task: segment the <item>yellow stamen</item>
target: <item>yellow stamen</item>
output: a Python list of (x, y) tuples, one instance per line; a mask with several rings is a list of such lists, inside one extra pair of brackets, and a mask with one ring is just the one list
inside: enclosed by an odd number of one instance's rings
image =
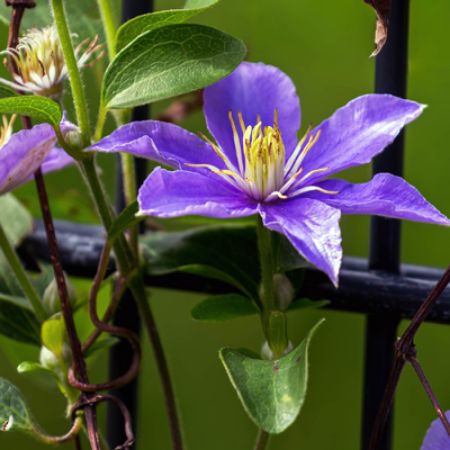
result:
[(300, 182), (302, 182), (309, 178), (313, 175), (317, 173), (319, 173), (324, 172), (329, 170), (329, 168), (328, 167), (325, 167), (321, 168), (312, 170), (306, 174), (306, 175), (301, 178)]
[(10, 119), (8, 120), (7, 116), (3, 115), (2, 118), (2, 124), (0, 127), (0, 150), (9, 140), (13, 132), (13, 125), (16, 118), (16, 114), (12, 114), (14, 115), (11, 115)]
[(245, 125), (242, 114), (241, 112), (238, 112), (238, 117), (242, 132), (243, 133), (244, 133), (246, 128)]

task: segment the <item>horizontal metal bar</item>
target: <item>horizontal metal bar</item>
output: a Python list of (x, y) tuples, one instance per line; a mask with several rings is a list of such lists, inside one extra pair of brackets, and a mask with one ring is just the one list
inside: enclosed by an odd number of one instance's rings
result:
[[(345, 257), (341, 271), (339, 288), (335, 289), (321, 272), (311, 269), (307, 270), (302, 294), (313, 299), (329, 299), (331, 309), (349, 311), (360, 313), (381, 313), (398, 314), (406, 318), (411, 317), (418, 308), (443, 273), (442, 269), (410, 265), (402, 265), (400, 275), (368, 270), (368, 261), (362, 258)], [(104, 233), (99, 226), (56, 221), (56, 230), (64, 269), (73, 276), (91, 277), (95, 274), (97, 263), (104, 241)], [(214, 294), (229, 291), (229, 287), (219, 282), (185, 274), (174, 274), (166, 276), (153, 277), (148, 280), (152, 286), (194, 291)], [(40, 222), (36, 222), (35, 231), (23, 241), (20, 251), (25, 260), (29, 260), (31, 255), (42, 260), (48, 260), (48, 252), (44, 229)], [(444, 293), (427, 320), (442, 323), (450, 323), (450, 287)]]

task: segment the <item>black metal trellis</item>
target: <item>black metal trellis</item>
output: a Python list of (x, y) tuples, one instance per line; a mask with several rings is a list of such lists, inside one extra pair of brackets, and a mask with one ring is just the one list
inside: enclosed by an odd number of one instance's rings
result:
[[(410, 318), (418, 308), (443, 273), (440, 269), (400, 264), (400, 222), (388, 219), (374, 218), (371, 226), (370, 255), (368, 260), (350, 257), (344, 258), (339, 289), (333, 288), (322, 273), (308, 269), (305, 279), (304, 294), (313, 299), (327, 298), (331, 302), (329, 308), (367, 314), (363, 416), (361, 439), (361, 449), (366, 450), (371, 430), (382, 396), (392, 361), (392, 351), (400, 318)], [(391, 0), (389, 40), (376, 60), (375, 90), (379, 93), (388, 93), (403, 97), (406, 93), (407, 69), (407, 48), (409, 9), (409, 0)], [(94, 276), (103, 243), (103, 230), (96, 226), (57, 222), (56, 226), (62, 260), (65, 270), (70, 274), (78, 276)], [(153, 286), (176, 286), (180, 289), (216, 293), (222, 292), (223, 286), (219, 283), (200, 279), (194, 276), (177, 274), (172, 276), (150, 278), (149, 283)], [(402, 175), (404, 138), (402, 133), (391, 146), (374, 161), (373, 168), (375, 173), (384, 171)], [(20, 250), (24, 256), (31, 255), (44, 259), (49, 258), (44, 228), (37, 221), (35, 231), (25, 240)], [(427, 320), (442, 323), (450, 323), (450, 288), (447, 288)], [(117, 346), (111, 353), (110, 373), (113, 377), (127, 367), (128, 347)], [(117, 433), (121, 429), (122, 417), (111, 410), (108, 414), (108, 440), (112, 446), (124, 440)], [(138, 331), (139, 324), (132, 300), (128, 298), (120, 315), (122, 323)], [(154, 2), (124, 2), (123, 19), (150, 11)], [(129, 407), (132, 414), (136, 419), (136, 383), (116, 393)], [(381, 442), (379, 450), (391, 450), (391, 428), (389, 424)], [(143, 119), (147, 117), (146, 109), (139, 109), (134, 112), (134, 119)], [(142, 162), (137, 167), (141, 180), (145, 170)], [(118, 198), (118, 207), (122, 206), (122, 200)]]

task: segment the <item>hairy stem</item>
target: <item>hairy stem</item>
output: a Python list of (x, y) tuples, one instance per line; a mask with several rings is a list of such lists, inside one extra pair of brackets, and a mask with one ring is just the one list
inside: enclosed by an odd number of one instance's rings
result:
[[(112, 61), (116, 53), (116, 31), (117, 27), (112, 10), (111, 1), (107, 0), (97, 0), (98, 7), (100, 12), (105, 33), (107, 45), (109, 61)], [(98, 116), (94, 134), (94, 140), (97, 141), (101, 139), (107, 114), (107, 110), (101, 98), (99, 106)]]
[[(137, 198), (137, 191), (136, 170), (134, 157), (132, 155), (125, 153), (120, 154), (122, 168), (123, 184), (125, 204), (128, 206)], [(132, 227), (129, 231), (129, 238), (131, 246), (137, 258), (139, 257), (138, 252), (138, 239), (139, 229), (137, 225)]]
[[(171, 427), (173, 446), (176, 450), (182, 450), (182, 438), (174, 394), (169, 375), (167, 363), (153, 316), (146, 297), (145, 288), (135, 256), (123, 234), (114, 242), (114, 251), (120, 272), (123, 276), (129, 280), (129, 286), (143, 316), (154, 351), (157, 364), (166, 397), (167, 410)], [(66, 62), (79, 124), (82, 132), (84, 147), (88, 146), (90, 142), (90, 131), (85, 96), (79, 70), (76, 61), (64, 11), (62, 0), (51, 0), (55, 21), (62, 44), (62, 48)], [(114, 219), (114, 214), (111, 207), (97, 173), (94, 157), (81, 160), (80, 165), (90, 190), (105, 229), (109, 230)]]
[[(146, 294), (145, 285), (136, 263), (136, 259), (124, 235), (117, 237), (113, 247), (120, 273), (129, 280), (128, 284), (138, 306), (152, 346), (164, 394), (172, 441), (173, 450), (180, 450), (184, 449), (180, 422), (177, 409), (174, 391), (167, 362), (157, 327)], [(95, 203), (101, 219), (106, 230), (110, 228), (114, 218), (114, 214), (109, 204), (104, 190), (97, 173), (94, 159), (90, 158), (79, 162)]]
[(50, 445), (57, 445), (65, 443), (74, 440), (77, 442), (79, 433), (82, 427), (83, 422), (81, 416), (77, 416), (74, 421), (70, 430), (64, 435), (60, 436), (56, 436), (48, 435), (40, 430), (37, 429), (33, 430), (33, 435), (35, 435), (39, 440), (45, 444)]
[(111, 7), (112, 3), (110, 0), (97, 0), (98, 6), (101, 16), (106, 38), (107, 44), (108, 54), (110, 61), (113, 59), (116, 53), (116, 33), (117, 25), (115, 22), (113, 12)]
[(274, 271), (273, 262), (272, 243), (271, 232), (263, 225), (261, 217), (258, 216), (257, 230), (259, 255), (260, 259), (261, 278), (262, 286), (262, 302), (265, 309), (270, 311), (276, 309), (273, 279)]
[(260, 295), (263, 309), (261, 313), (264, 332), (269, 346), (272, 352), (272, 359), (277, 359), (281, 357), (288, 346), (287, 329), (287, 315), (282, 311), (280, 311), (277, 302), (274, 284), (274, 274), (275, 268), (272, 245), (272, 240), (271, 231), (264, 227), (261, 217), (258, 216), (257, 230), (259, 258), (261, 273), (261, 285), (262, 291)]
[(42, 322), (47, 318), (47, 314), (44, 308), (40, 298), (30, 280), (26, 272), (13, 247), (9, 241), (2, 226), (0, 224), (0, 245), (5, 257), (14, 273), (19, 284), (23, 292), (28, 299), (38, 319)]
[(101, 98), (99, 105), (98, 114), (98, 115), (94, 133), (94, 141), (96, 142), (100, 140), (103, 136), (103, 131), (106, 120), (107, 114), (107, 110)]
[(264, 450), (268, 448), (268, 446), (270, 439), (270, 434), (265, 431), (259, 428), (256, 441), (254, 448), (254, 450)]
[(63, 0), (52, 0), (50, 1), (56, 26), (60, 40), (67, 68), (78, 125), (81, 131), (83, 146), (86, 147), (90, 144), (90, 124), (85, 93), (78, 65), (74, 51), (72, 41), (65, 14)]

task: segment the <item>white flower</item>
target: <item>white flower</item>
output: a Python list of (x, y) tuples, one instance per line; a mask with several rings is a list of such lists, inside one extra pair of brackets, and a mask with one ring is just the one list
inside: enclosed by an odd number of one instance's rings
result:
[[(9, 58), (11, 63), (15, 65), (17, 73), (13, 74), (14, 82), (0, 78), (0, 82), (22, 92), (45, 96), (52, 98), (59, 98), (63, 88), (63, 81), (67, 78), (68, 74), (61, 45), (57, 31), (53, 25), (42, 29), (31, 28), (20, 40), (17, 48), (9, 48), (1, 52)], [(98, 44), (98, 36), (90, 42), (87, 38), (76, 47), (75, 52), (79, 68), (84, 67), (93, 53), (97, 52), (102, 46)]]

